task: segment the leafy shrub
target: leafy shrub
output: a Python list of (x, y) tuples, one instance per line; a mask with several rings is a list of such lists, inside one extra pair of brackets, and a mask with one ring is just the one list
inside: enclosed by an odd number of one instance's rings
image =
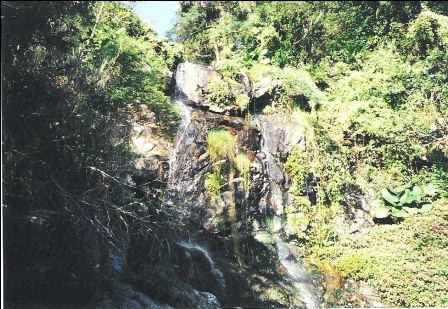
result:
[(236, 97), (235, 102), (237, 106), (238, 106), (240, 110), (244, 111), (247, 110), (248, 106), (249, 106), (250, 100), (249, 96), (246, 94), (240, 94)]
[(422, 56), (428, 55), (434, 48), (443, 50), (448, 48), (448, 17), (434, 13), (430, 11), (423, 11), (416, 19), (411, 22), (406, 38), (409, 40), (409, 46), (411, 54)]
[(213, 76), (212, 78), (206, 86), (205, 91), (207, 100), (213, 104), (215, 104), (220, 107), (224, 107), (228, 105), (232, 99), (232, 93), (228, 84), (224, 79), (219, 76)]
[(397, 218), (402, 218), (420, 213), (424, 213), (430, 211), (432, 208), (432, 204), (422, 200), (424, 197), (433, 196), (436, 194), (436, 188), (432, 183), (421, 187), (415, 186), (411, 189), (406, 189), (399, 194), (394, 194), (385, 188), (381, 192), (383, 200), (375, 200), (371, 210), (372, 215), (377, 218), (385, 218), (389, 216)]

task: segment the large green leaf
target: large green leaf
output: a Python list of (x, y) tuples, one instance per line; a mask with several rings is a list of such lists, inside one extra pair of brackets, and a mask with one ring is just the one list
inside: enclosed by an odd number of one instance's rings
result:
[(414, 194), (415, 201), (420, 202), (422, 197), (423, 193), (422, 189), (418, 186), (414, 186), (412, 192), (413, 196)]
[(372, 216), (376, 218), (385, 218), (389, 216), (389, 212), (390, 208), (385, 205), (382, 200), (375, 200), (374, 202), (373, 200), (372, 206), (370, 211)]
[(385, 189), (384, 188), (381, 192), (382, 196), (386, 201), (395, 206), (399, 203), (399, 198), (395, 195), (389, 192), (389, 190)]
[(431, 210), (433, 206), (431, 203), (428, 203), (423, 205), (422, 204), (422, 208), (421, 206), (420, 212), (427, 212)]
[(401, 206), (407, 204), (411, 204), (415, 199), (414, 195), (413, 195), (409, 189), (406, 189), (404, 193), (400, 198), (400, 202), (399, 205)]
[(402, 218), (409, 217), (410, 215), (409, 213), (403, 210), (394, 208), (391, 208), (390, 212), (393, 217)]
[(424, 186), (423, 187), (423, 191), (425, 195), (433, 196), (434, 195), (437, 193), (437, 186), (434, 184), (431, 183)]
[(403, 211), (404, 210), (411, 215), (414, 215), (419, 213), (420, 211), (419, 209), (415, 208), (407, 207), (403, 207)]

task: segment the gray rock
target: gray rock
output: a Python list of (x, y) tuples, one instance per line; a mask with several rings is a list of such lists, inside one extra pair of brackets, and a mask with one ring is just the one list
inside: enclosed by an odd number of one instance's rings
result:
[(176, 85), (177, 89), (181, 94), (183, 99), (188, 101), (190, 105), (200, 105), (204, 103), (204, 97), (203, 93), (206, 86), (213, 77), (219, 77), (219, 74), (210, 68), (205, 66), (200, 65), (191, 63), (183, 63), (178, 65), (176, 76)]
[(260, 98), (273, 90), (276, 85), (279, 83), (271, 77), (262, 77), (259, 81), (253, 84), (252, 89), (252, 96), (256, 99)]
[(287, 114), (272, 114), (270, 115), (262, 115), (258, 116), (258, 122), (260, 131), (264, 138), (267, 147), (270, 153), (277, 158), (284, 161), (295, 147), (297, 146), (304, 150), (305, 150), (306, 133), (306, 129), (305, 125), (300, 118)]
[[(213, 102), (207, 99), (206, 94), (207, 85), (214, 79), (222, 80), (223, 79), (220, 73), (209, 67), (187, 62), (179, 64), (176, 74), (176, 94), (188, 105), (205, 110), (208, 110), (217, 113), (234, 113), (238, 109), (235, 105), (235, 102), (227, 102), (227, 106), (219, 106)], [(241, 94), (247, 94), (250, 98), (251, 90), (251, 85), (248, 76), (244, 73), (239, 73), (237, 77), (238, 83), (232, 91), (233, 96), (237, 96)]]
[(96, 307), (98, 309), (124, 308), (129, 309), (152, 309), (173, 308), (165, 304), (160, 304), (150, 298), (144, 294), (135, 290), (132, 286), (122, 283), (118, 281), (113, 281), (110, 292), (104, 294), (102, 299)]

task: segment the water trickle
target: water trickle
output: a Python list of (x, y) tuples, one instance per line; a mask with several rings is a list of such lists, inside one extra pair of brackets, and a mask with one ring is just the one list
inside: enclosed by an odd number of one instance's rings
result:
[(206, 249), (199, 245), (190, 243), (183, 241), (177, 243), (179, 246), (188, 250), (193, 250), (197, 252), (199, 252), (205, 257), (208, 262), (211, 272), (215, 277), (222, 292), (226, 287), (226, 285), (223, 273), (217, 268), (210, 254)]
[(180, 111), (182, 118), (181, 122), (177, 131), (175, 146), (170, 156), (169, 161), (169, 171), (167, 189), (174, 194), (181, 191), (186, 188), (182, 188), (183, 184), (176, 181), (176, 176), (183, 167), (181, 165), (178, 161), (180, 155), (181, 149), (184, 145), (188, 145), (189, 139), (191, 134), (188, 134), (188, 130), (191, 123), (191, 116), (192, 108), (187, 105), (185, 101), (184, 97), (178, 87), (178, 79), (180, 66), (176, 75), (176, 86), (175, 91), (172, 102), (177, 106)]
[[(318, 308), (320, 305), (318, 292), (308, 272), (304, 266), (302, 261), (296, 259), (291, 252), (290, 244), (281, 240), (280, 236), (275, 236), (274, 241), (279, 261), (286, 270), (285, 279), (294, 287), (295, 291), (294, 296), (304, 303), (306, 307), (311, 309)], [(263, 163), (265, 172), (268, 179), (266, 184), (268, 187), (266, 191), (270, 204), (277, 216), (282, 216), (285, 205), (290, 201), (289, 194), (285, 189), (283, 170), (277, 162), (268, 144), (272, 144), (267, 140), (271, 135), (265, 130), (273, 129), (263, 124), (259, 116), (255, 114), (255, 121), (257, 126), (261, 133), (261, 140), (260, 149), (263, 154)], [(281, 233), (281, 225), (279, 230), (274, 232)]]
[(319, 295), (309, 273), (306, 269), (301, 261), (296, 260), (291, 251), (290, 245), (276, 237), (275, 241), (276, 249), (280, 263), (286, 270), (286, 278), (293, 286), (299, 299), (306, 305), (306, 308), (314, 309), (320, 307)]
[(182, 117), (182, 121), (179, 127), (177, 134), (176, 140), (176, 144), (172, 153), (169, 160), (170, 172), (172, 167), (176, 160), (177, 155), (180, 149), (180, 145), (182, 144), (183, 135), (191, 122), (191, 108), (186, 105), (184, 101), (180, 97), (180, 96), (176, 90), (173, 101), (175, 105), (179, 108)]
[(263, 191), (267, 192), (267, 196), (262, 199), (262, 204), (268, 198), (272, 207), (275, 211), (277, 215), (281, 215), (283, 211), (285, 200), (283, 184), (284, 179), (282, 170), (276, 161), (269, 148), (266, 139), (269, 135), (265, 133), (265, 128), (262, 124), (260, 119), (257, 114), (254, 117), (257, 126), (261, 133), (261, 138), (260, 149), (264, 156), (263, 163), (266, 174), (268, 181), (264, 186), (268, 186)]

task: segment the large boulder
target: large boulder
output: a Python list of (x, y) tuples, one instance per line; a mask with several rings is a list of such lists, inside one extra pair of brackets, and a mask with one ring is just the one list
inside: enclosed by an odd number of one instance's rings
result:
[(299, 115), (293, 114), (271, 114), (267, 115), (263, 115), (257, 116), (259, 129), (263, 137), (269, 152), (275, 157), (282, 161), (286, 160), (293, 149), (297, 146), (304, 150), (305, 150), (306, 131), (306, 127), (304, 122)]
[(176, 86), (182, 99), (186, 101), (191, 105), (200, 106), (205, 103), (204, 91), (207, 84), (214, 78), (220, 78), (220, 74), (208, 67), (197, 64), (191, 63), (183, 63), (178, 65), (176, 76)]
[[(206, 110), (217, 113), (234, 114), (240, 109), (235, 102), (225, 102), (225, 105), (219, 104), (208, 99), (207, 96), (207, 86), (211, 83), (221, 84), (225, 87), (230, 87), (230, 85), (224, 86), (227, 84), (221, 74), (215, 70), (209, 67), (186, 62), (186, 63), (179, 64), (176, 74), (176, 94), (177, 98), (185, 102), (186, 104), (199, 109)], [(236, 83), (232, 83), (231, 92), (233, 97), (243, 94), (250, 98), (251, 92), (251, 84), (249, 78), (245, 73), (242, 72), (237, 75)]]
[(281, 83), (277, 80), (269, 76), (264, 76), (266, 77), (263, 77), (258, 81), (252, 84), (252, 94), (253, 98), (258, 99), (259, 99), (268, 94), (277, 86)]

